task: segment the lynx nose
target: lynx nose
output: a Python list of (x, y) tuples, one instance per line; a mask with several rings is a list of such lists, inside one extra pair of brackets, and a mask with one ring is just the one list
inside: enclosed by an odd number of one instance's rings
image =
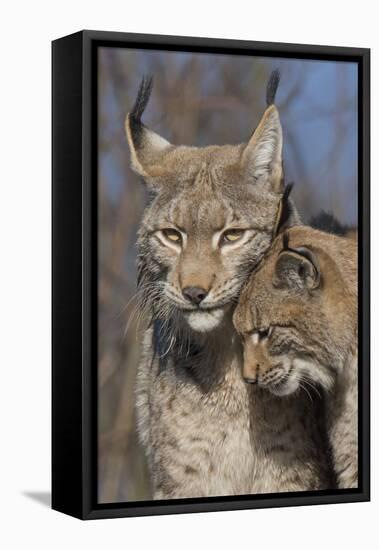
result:
[(196, 305), (199, 305), (204, 299), (207, 295), (208, 292), (204, 289), (199, 287), (187, 287), (182, 290), (182, 292), (186, 299), (187, 299), (192, 303)]

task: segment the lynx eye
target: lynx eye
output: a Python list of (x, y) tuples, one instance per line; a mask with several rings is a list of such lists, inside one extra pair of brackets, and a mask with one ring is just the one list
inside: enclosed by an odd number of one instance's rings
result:
[(223, 234), (221, 238), (221, 244), (225, 244), (232, 243), (236, 242), (241, 239), (245, 232), (243, 229), (229, 229), (231, 230), (226, 230)]
[(165, 238), (170, 241), (177, 244), (181, 244), (182, 240), (182, 237), (180, 232), (172, 228), (162, 229), (162, 233)]

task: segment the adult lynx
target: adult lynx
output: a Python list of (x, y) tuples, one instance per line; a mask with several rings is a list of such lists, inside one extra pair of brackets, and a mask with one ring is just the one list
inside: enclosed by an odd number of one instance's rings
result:
[(294, 223), (297, 214), (284, 193), (282, 162), (282, 131), (278, 112), (273, 103), (279, 78), (274, 71), (267, 87), (267, 109), (247, 144), (200, 147), (173, 146), (140, 122), (152, 88), (151, 80), (143, 79), (135, 105), (126, 120), (126, 132), (130, 148), (133, 169), (143, 177), (152, 195), (142, 220), (138, 240), (138, 266), (141, 306), (152, 320), (144, 336), (142, 357), (137, 379), (136, 400), (139, 436), (147, 454), (155, 498), (192, 497), (239, 494), (255, 492), (252, 482), (256, 468), (256, 455), (251, 446), (249, 389), (241, 377), (241, 345), (232, 323), (232, 313), (241, 288), (251, 270), (261, 259), (270, 246), (278, 223)]
[[(358, 463), (357, 326), (357, 243), (355, 238), (343, 238), (306, 227), (293, 227), (277, 239), (265, 260), (258, 268), (241, 294), (239, 303), (234, 315), (234, 323), (244, 339), (244, 378), (250, 383), (258, 386), (279, 400), (281, 395), (284, 409), (288, 408), (288, 402), (302, 401), (309, 387), (318, 386), (325, 392), (326, 424), (338, 488), (353, 488), (358, 486)], [(286, 453), (291, 452), (291, 446), (287, 445)]]

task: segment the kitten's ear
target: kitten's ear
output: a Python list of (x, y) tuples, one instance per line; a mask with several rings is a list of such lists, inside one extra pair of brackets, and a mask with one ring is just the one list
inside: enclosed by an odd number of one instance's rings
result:
[(321, 278), (320, 271), (317, 259), (313, 252), (306, 248), (301, 247), (297, 249), (290, 249), (282, 251), (279, 255), (276, 263), (273, 283), (275, 287), (286, 287), (313, 290), (319, 287)]
[(171, 145), (168, 141), (152, 131), (143, 124), (141, 118), (146, 107), (152, 90), (153, 81), (152, 77), (144, 77), (141, 82), (135, 103), (132, 109), (128, 114), (126, 118), (125, 125), (126, 134), (131, 154), (131, 165), (133, 170), (144, 178), (151, 178), (162, 175), (163, 169), (161, 161), (164, 154)]
[(279, 114), (277, 108), (272, 104), (266, 110), (259, 124), (245, 148), (242, 155), (242, 165), (247, 177), (249, 181), (253, 183), (261, 181), (269, 185), (271, 190), (278, 193), (283, 191), (282, 148), (283, 138)]

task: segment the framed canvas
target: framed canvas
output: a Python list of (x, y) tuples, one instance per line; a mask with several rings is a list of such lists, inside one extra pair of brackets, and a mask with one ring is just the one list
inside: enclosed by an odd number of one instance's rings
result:
[(83, 519), (365, 501), (369, 500), (370, 461), (369, 320), (369, 58), (367, 49), (84, 31), (53, 41), (53, 287), (52, 508)]

